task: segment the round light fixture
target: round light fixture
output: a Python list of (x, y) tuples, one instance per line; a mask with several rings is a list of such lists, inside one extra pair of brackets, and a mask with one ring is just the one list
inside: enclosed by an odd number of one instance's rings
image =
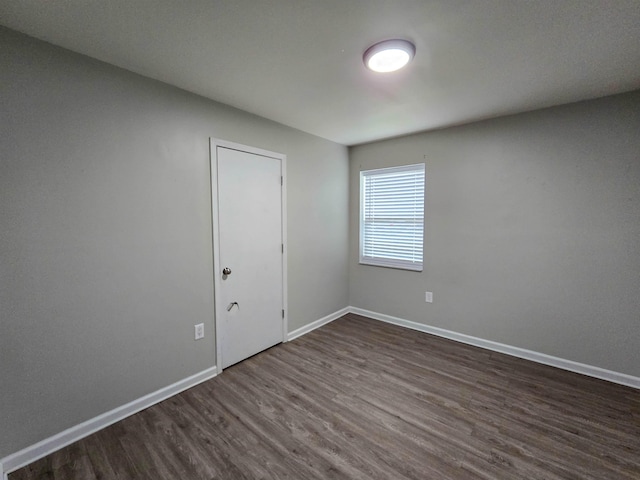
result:
[(396, 71), (408, 64), (415, 55), (415, 46), (409, 41), (397, 39), (393, 39), (380, 42), (373, 45), (366, 50), (363, 56), (364, 63), (370, 70), (383, 73)]

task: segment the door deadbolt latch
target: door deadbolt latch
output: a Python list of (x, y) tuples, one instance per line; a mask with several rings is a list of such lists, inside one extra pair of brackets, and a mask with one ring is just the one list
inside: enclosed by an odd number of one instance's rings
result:
[(224, 276), (225, 275), (230, 275), (232, 272), (230, 268), (229, 267), (225, 267), (222, 272)]

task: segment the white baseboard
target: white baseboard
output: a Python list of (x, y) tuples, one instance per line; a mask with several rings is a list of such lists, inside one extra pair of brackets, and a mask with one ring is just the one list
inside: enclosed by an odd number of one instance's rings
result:
[[(0, 474), (2, 474), (2, 480), (8, 480), (8, 474), (87, 436), (142, 410), (211, 378), (217, 376), (217, 368), (213, 367), (154, 392), (68, 429), (0, 460)], [(342, 309), (287, 334), (287, 342), (294, 339), (341, 317), (349, 312), (349, 306)]]
[[(297, 338), (337, 319), (348, 313), (353, 313), (377, 320), (494, 351), (597, 378), (638, 389), (640, 389), (640, 378), (633, 376), (532, 351), (455, 332), (355, 307), (346, 307), (287, 334), (287, 342)], [(217, 367), (212, 367), (98, 416), (48, 438), (0, 460), (0, 472), (3, 480), (8, 480), (8, 474), (87, 436), (198, 384), (217, 376)]]
[(8, 474), (85, 437), (138, 412), (196, 385), (217, 376), (217, 367), (212, 367), (140, 398), (95, 417), (6, 457), (0, 460), (0, 470), (3, 480), (8, 480)]
[(291, 332), (287, 335), (287, 341), (290, 341), (296, 338), (312, 331), (341, 317), (350, 312), (350, 307), (346, 307), (342, 309), (313, 322), (295, 330)]
[(471, 336), (391, 316), (354, 307), (349, 307), (349, 312), (392, 324), (404, 327), (493, 351), (578, 373), (634, 388), (640, 389), (640, 377), (633, 376), (593, 366), (572, 361), (529, 350)]

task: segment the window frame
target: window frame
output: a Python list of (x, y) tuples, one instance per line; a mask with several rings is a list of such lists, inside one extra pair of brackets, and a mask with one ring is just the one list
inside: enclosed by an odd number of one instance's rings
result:
[[(360, 199), (359, 218), (359, 264), (375, 266), (420, 272), (423, 271), (424, 255), (424, 226), (425, 222), (424, 207), (426, 192), (426, 165), (424, 162), (415, 164), (364, 170), (360, 171), (360, 190), (359, 195)], [(365, 256), (365, 217), (366, 201), (365, 182), (367, 177), (373, 177), (377, 175), (385, 175), (405, 172), (421, 173), (423, 177), (422, 213), (422, 217), (421, 221), (422, 225), (422, 242), (419, 250), (420, 256), (419, 261), (394, 258), (386, 256)], [(414, 247), (414, 252), (417, 253), (418, 249)]]

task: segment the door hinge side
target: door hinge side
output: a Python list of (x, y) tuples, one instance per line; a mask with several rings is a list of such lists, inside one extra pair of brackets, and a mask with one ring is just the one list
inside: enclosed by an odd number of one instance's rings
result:
[(281, 252), (284, 253), (284, 244), (281, 244)]
[(281, 186), (283, 186), (283, 176), (280, 177), (281, 182)]
[(282, 309), (282, 318), (286, 317), (285, 316), (285, 311), (286, 310)]

